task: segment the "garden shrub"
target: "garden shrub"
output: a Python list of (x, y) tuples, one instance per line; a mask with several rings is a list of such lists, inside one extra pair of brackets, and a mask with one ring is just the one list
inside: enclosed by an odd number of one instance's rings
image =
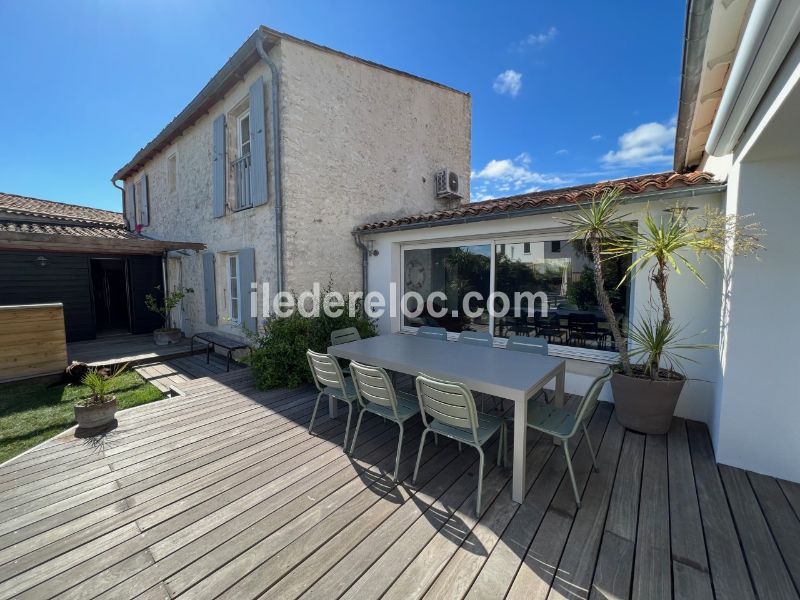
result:
[(346, 308), (340, 317), (326, 316), (322, 310), (319, 317), (304, 317), (296, 311), (287, 317), (272, 317), (265, 322), (262, 328), (254, 337), (255, 347), (252, 354), (251, 369), (257, 386), (261, 389), (269, 389), (282, 387), (293, 388), (313, 381), (306, 357), (306, 351), (310, 349), (317, 352), (325, 352), (330, 344), (330, 335), (332, 331), (348, 327), (356, 327), (362, 338), (371, 337), (377, 335), (376, 323), (358, 310), (356, 316), (348, 316)]

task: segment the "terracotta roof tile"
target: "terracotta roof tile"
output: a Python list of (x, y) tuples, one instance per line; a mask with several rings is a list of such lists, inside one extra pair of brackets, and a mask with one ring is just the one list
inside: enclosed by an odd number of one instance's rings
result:
[(0, 192), (0, 212), (16, 215), (39, 218), (57, 221), (67, 221), (76, 223), (99, 224), (120, 227), (125, 225), (122, 213), (28, 197)]
[(589, 200), (604, 191), (616, 187), (623, 187), (623, 196), (634, 196), (644, 192), (710, 184), (714, 180), (711, 174), (699, 171), (683, 174), (672, 172), (658, 173), (565, 188), (547, 190), (503, 198), (465, 204), (453, 209), (400, 217), (362, 225), (356, 228), (357, 231), (366, 232), (417, 224), (432, 223), (454, 219), (461, 219), (499, 213), (511, 213), (524, 210), (573, 204)]

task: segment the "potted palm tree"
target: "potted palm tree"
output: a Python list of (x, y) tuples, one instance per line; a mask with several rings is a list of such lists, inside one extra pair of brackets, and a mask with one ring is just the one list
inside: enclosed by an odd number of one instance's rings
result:
[[(708, 257), (722, 267), (726, 248), (735, 255), (756, 254), (763, 246), (760, 241), (763, 231), (757, 223), (749, 222), (750, 216), (727, 215), (709, 208), (694, 218), (687, 218), (688, 208), (677, 206), (657, 220), (649, 211), (644, 216), (641, 230), (625, 222), (627, 215), (620, 215), (619, 190), (609, 190), (590, 205), (579, 209), (578, 215), (567, 220), (573, 229), (573, 239), (582, 239), (589, 242), (597, 270), (603, 259), (632, 256), (631, 264), (619, 285), (636, 273), (646, 270), (652, 289), (657, 290), (658, 304), (651, 298), (654, 307), (629, 327), (630, 349), (619, 328), (611, 328), (620, 356), (619, 364), (614, 368), (611, 381), (617, 420), (627, 428), (645, 433), (662, 434), (668, 431), (679, 398), (686, 381), (684, 362), (692, 360), (687, 353), (693, 350), (715, 347), (707, 344), (691, 343), (692, 336), (683, 335), (685, 328), (674, 323), (669, 299), (668, 283), (671, 273), (680, 274), (683, 267), (700, 282), (705, 284), (697, 266), (689, 256)], [(610, 324), (616, 323), (602, 280), (595, 275), (596, 294)]]
[(124, 371), (127, 365), (123, 365), (109, 374), (95, 368), (90, 369), (80, 382), (90, 389), (91, 395), (74, 405), (74, 414), (79, 429), (95, 429), (105, 426), (114, 421), (117, 408), (116, 397), (109, 393), (113, 383)]
[[(145, 298), (145, 304), (148, 309), (161, 317), (164, 325), (154, 331), (154, 341), (156, 345), (163, 346), (180, 342), (182, 335), (182, 331), (178, 328), (170, 327), (170, 318), (171, 312), (191, 290), (190, 289), (182, 290), (178, 289), (168, 293), (164, 296), (163, 303), (159, 303), (155, 295), (151, 294), (147, 294)], [(160, 286), (156, 286), (155, 291), (160, 292)]]

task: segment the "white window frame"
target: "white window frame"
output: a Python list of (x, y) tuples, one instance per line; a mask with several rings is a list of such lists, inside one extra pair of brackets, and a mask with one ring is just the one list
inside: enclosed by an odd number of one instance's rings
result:
[[(178, 186), (178, 155), (177, 150), (174, 150), (167, 155), (166, 160), (165, 176), (167, 187), (167, 196), (172, 197), (177, 196)], [(170, 161), (174, 159), (174, 165), (175, 163), (174, 176), (174, 188), (170, 190)]]
[(248, 133), (249, 131), (249, 125), (250, 111), (249, 108), (238, 115), (236, 120), (237, 128), (236, 138), (237, 142), (237, 158), (241, 158), (250, 154), (250, 148), (253, 140), (248, 139), (248, 151), (246, 154), (242, 151), (243, 147), (242, 132), (242, 122), (246, 117), (248, 120)]
[[(507, 244), (524, 239), (532, 243), (553, 241), (557, 235), (561, 241), (569, 238), (569, 230), (565, 228), (553, 228), (544, 230), (521, 231), (488, 237), (484, 236), (469, 236), (431, 240), (420, 242), (400, 242), (400, 278), (397, 301), (399, 302), (405, 292), (405, 250), (411, 250), (482, 245), (490, 245), (490, 265), (489, 294), (495, 292), (495, 267), (496, 245)], [(574, 347), (556, 344), (549, 344), (548, 349), (551, 356), (609, 364), (617, 363), (620, 355), (613, 351)], [(630, 284), (630, 313), (628, 317), (629, 322), (634, 322), (635, 304), (635, 278), (632, 278)], [(401, 307), (398, 306), (400, 333), (415, 334), (418, 328), (405, 325)], [(507, 342), (506, 338), (494, 337), (494, 347), (505, 348)], [(494, 317), (489, 313), (489, 331), (494, 332)], [(458, 333), (448, 332), (448, 340), (455, 342), (458, 338)]]
[[(227, 307), (228, 317), (231, 323), (237, 325), (241, 324), (241, 288), (240, 265), (239, 253), (225, 253), (226, 271), (226, 277)], [(233, 289), (233, 279), (231, 271), (231, 259), (235, 259), (236, 271), (235, 275), (236, 289)], [(237, 310), (238, 314), (234, 318), (233, 311), (233, 300), (235, 296), (237, 303)], [(236, 294), (234, 297), (234, 290)]]

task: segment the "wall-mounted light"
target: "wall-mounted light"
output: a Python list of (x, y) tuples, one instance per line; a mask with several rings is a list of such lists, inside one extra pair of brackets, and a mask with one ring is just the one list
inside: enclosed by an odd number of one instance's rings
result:
[(374, 249), (374, 240), (368, 240), (366, 243), (367, 248), (369, 256), (377, 256), (379, 255), (379, 251)]
[(39, 255), (36, 259), (33, 260), (39, 265), (39, 266), (44, 267), (48, 264), (49, 260), (44, 256)]

